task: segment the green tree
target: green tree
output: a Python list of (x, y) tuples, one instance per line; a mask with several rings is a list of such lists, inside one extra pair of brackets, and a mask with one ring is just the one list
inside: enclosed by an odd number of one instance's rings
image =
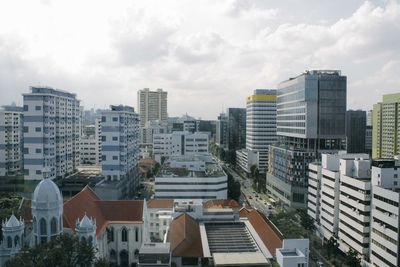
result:
[(301, 226), (307, 230), (312, 231), (316, 230), (315, 229), (314, 220), (307, 214), (307, 210), (303, 210), (298, 210), (298, 213), (300, 217), (300, 222)]
[(356, 251), (352, 248), (350, 248), (346, 255), (346, 263), (348, 266), (352, 266), (357, 267), (361, 266), (361, 258), (359, 256), (358, 252)]
[(339, 244), (336, 238), (332, 237), (325, 243), (325, 247), (327, 251), (329, 259), (330, 258), (332, 254), (334, 254), (333, 255), (337, 253), (339, 246)]
[(230, 173), (228, 173), (228, 198), (233, 199), (237, 201), (239, 200), (241, 193), (241, 187), (240, 182), (236, 181)]
[(79, 241), (77, 237), (68, 235), (61, 235), (47, 243), (36, 246), (32, 248), (25, 248), (16, 256), (6, 263), (6, 267), (19, 267), (26, 266), (47, 267), (51, 267), (55, 266), (60, 267), (88, 267), (98, 263), (98, 266), (106, 266), (103, 261), (96, 261), (92, 245), (84, 241)]

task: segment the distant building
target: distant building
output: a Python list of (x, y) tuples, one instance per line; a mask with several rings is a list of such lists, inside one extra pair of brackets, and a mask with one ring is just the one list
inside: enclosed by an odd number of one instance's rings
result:
[(76, 95), (68, 92), (51, 88), (37, 87), (31, 87), (31, 93), (23, 94), (24, 112), (24, 175), (25, 180), (40, 180), (44, 178), (63, 178), (75, 171), (80, 162), (80, 144), (81, 122), (80, 101), (76, 99)]
[(82, 136), (80, 142), (80, 158), (81, 164), (88, 164), (92, 165), (95, 164), (99, 164), (98, 159), (99, 159), (98, 155), (99, 153), (98, 148), (99, 148), (97, 139), (96, 139), (94, 135), (92, 136)]
[(161, 89), (157, 89), (157, 91), (151, 91), (147, 88), (138, 91), (137, 98), (137, 103), (138, 111), (140, 119), (140, 127), (144, 127), (147, 121), (159, 120), (160, 121), (167, 121), (168, 116), (167, 109), (167, 92)]
[(177, 132), (174, 132), (170, 134), (153, 134), (153, 154), (156, 161), (161, 162), (163, 157), (166, 158), (176, 155), (189, 155), (204, 154), (208, 154), (208, 134), (202, 133)]
[[(260, 173), (265, 173), (267, 169), (268, 159), (268, 146), (276, 142), (277, 141), (276, 132), (276, 90), (255, 89), (253, 96), (247, 97), (246, 116), (246, 148), (238, 151), (236, 156), (238, 160), (238, 165), (242, 167), (244, 172), (249, 173), (250, 171), (249, 166), (256, 165)], [(256, 159), (258, 162), (250, 162), (245, 160)], [(251, 156), (253, 152), (257, 153), (257, 157)]]
[(274, 198), (291, 207), (298, 208), (307, 208), (307, 174), (308, 164), (318, 158), (322, 152), (336, 152), (344, 149), (346, 134), (345, 129), (346, 107), (347, 78), (337, 70), (311, 70), (279, 84), (277, 92), (277, 126), (278, 144), (269, 146), (269, 163), (267, 177), (267, 190)]
[(365, 153), (366, 149), (365, 150), (366, 138), (366, 124), (367, 120), (366, 116), (366, 112), (361, 110), (348, 110), (346, 113), (346, 137), (347, 153)]
[(15, 106), (3, 106), (0, 110), (0, 176), (9, 176), (18, 174), (22, 173), (23, 169), (23, 108)]
[(102, 112), (101, 122), (102, 160), (101, 164), (102, 168), (102, 174), (110, 184), (115, 183), (123, 182), (124, 187), (123, 198), (133, 196), (135, 188), (137, 188), (139, 184), (138, 170), (139, 150), (138, 141), (139, 143), (139, 123), (138, 116), (132, 107), (119, 105), (121, 106), (110, 106), (110, 110)]
[(284, 239), (283, 242), (283, 247), (276, 250), (276, 258), (278, 263), (280, 267), (290, 267), (294, 266), (309, 267), (309, 239)]
[(221, 149), (226, 150), (228, 149), (228, 118), (225, 113), (221, 113), (218, 117), (218, 119), (216, 123), (216, 143)]
[(155, 179), (155, 198), (195, 199), (201, 199), (205, 200), (216, 199), (227, 199), (227, 176), (220, 166), (216, 163), (210, 155), (183, 155), (181, 156), (171, 156), (163, 165), (163, 167)]
[(391, 158), (400, 153), (400, 138), (397, 138), (399, 129), (400, 121), (400, 93), (395, 94), (388, 94), (383, 96), (383, 101), (378, 103), (373, 106), (373, 113), (372, 120), (373, 124), (372, 145), (372, 159), (387, 158)]

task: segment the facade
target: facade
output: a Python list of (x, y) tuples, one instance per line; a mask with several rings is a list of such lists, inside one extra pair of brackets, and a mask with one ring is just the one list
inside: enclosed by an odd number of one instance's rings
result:
[(80, 133), (81, 121), (80, 103), (75, 94), (56, 89), (40, 87), (31, 87), (31, 93), (23, 94), (24, 112), (24, 125), (23, 129), (24, 133), (24, 178), (27, 180), (40, 180), (47, 177), (51, 179), (58, 178), (63, 178), (75, 171), (80, 162)]
[(167, 108), (167, 92), (161, 89), (157, 89), (157, 91), (151, 91), (147, 88), (138, 91), (137, 96), (137, 106), (140, 119), (140, 127), (144, 127), (147, 121), (157, 120), (162, 121), (167, 121), (168, 117)]
[(322, 163), (312, 163), (309, 168), (310, 174), (308, 209), (308, 213), (314, 220), (318, 234), (325, 239), (335, 238), (338, 242), (339, 249), (346, 253), (351, 249), (355, 250), (362, 259), (363, 263), (373, 266), (398, 266), (399, 236), (399, 205), (400, 197), (398, 179), (400, 175), (400, 163), (398, 159), (388, 160), (389, 159), (372, 161), (368, 159), (368, 154), (322, 154)]
[(202, 133), (175, 132), (168, 134), (153, 134), (153, 154), (156, 161), (161, 162), (161, 159), (176, 155), (189, 155), (204, 154), (208, 154), (208, 134)]
[(132, 107), (119, 105), (121, 106), (110, 106), (110, 110), (102, 112), (101, 124), (102, 150), (102, 160), (101, 164), (102, 168), (102, 174), (106, 179), (108, 181), (124, 181), (127, 196), (133, 196), (135, 188), (138, 188), (138, 172), (139, 148), (138, 144), (139, 130), (139, 123), (138, 116)]
[[(258, 153), (257, 158), (258, 159), (257, 166), (260, 173), (265, 173), (267, 169), (268, 159), (268, 146), (276, 142), (276, 90), (256, 89), (253, 95), (247, 98), (246, 113), (246, 150), (254, 151)], [(249, 162), (238, 162), (239, 166), (250, 166)], [(238, 155), (242, 159), (249, 159), (249, 156), (245, 157)], [(250, 154), (244, 151), (236, 153), (242, 153)], [(248, 168), (242, 170), (247, 172)]]
[(289, 207), (307, 208), (307, 198), (308, 176), (306, 175), (309, 163), (320, 157), (321, 153), (328, 152), (336, 152), (344, 149), (346, 134), (345, 130), (347, 79), (337, 70), (311, 70), (279, 84), (277, 92), (277, 117), (276, 122), (277, 126), (278, 144), (270, 146), (270, 161), (267, 176), (267, 190)]
[(246, 109), (242, 108), (227, 108), (228, 132), (228, 150), (233, 152), (234, 155), (235, 151), (246, 147)]
[(163, 168), (155, 178), (155, 198), (180, 199), (201, 199), (205, 200), (216, 199), (227, 199), (227, 176), (223, 170), (213, 159), (210, 155), (185, 155), (181, 156), (171, 156), (168, 161), (164, 162)]
[(23, 171), (23, 108), (15, 106), (3, 106), (0, 110), (0, 176), (6, 176), (15, 175)]
[(91, 164), (91, 165), (95, 164), (99, 164), (98, 159), (99, 159), (98, 142), (94, 135), (92, 136), (82, 136), (80, 142), (80, 156), (81, 164)]
[(366, 153), (365, 143), (366, 145), (366, 124), (367, 120), (366, 116), (366, 112), (361, 110), (348, 110), (346, 113), (346, 137), (347, 153)]
[(392, 267), (400, 265), (400, 258), (399, 256), (400, 246), (399, 242), (400, 238), (400, 231), (399, 227), (400, 223), (400, 183), (399, 179), (400, 175), (400, 163), (398, 159), (392, 160), (383, 160), (373, 162), (372, 171), (371, 215), (370, 234), (370, 261), (373, 266)]
[(147, 201), (147, 223), (147, 227), (149, 235), (151, 241), (156, 242), (163, 242), (166, 238), (166, 234), (168, 231), (171, 222), (173, 218), (174, 203), (174, 199), (151, 199)]
[(216, 123), (216, 144), (221, 148), (225, 150), (229, 149), (228, 148), (228, 119), (225, 113), (221, 113), (218, 117), (218, 119)]
[(388, 158), (392, 158), (400, 153), (400, 139), (398, 138), (398, 134), (400, 122), (400, 118), (399, 114), (400, 110), (400, 94), (399, 93), (395, 94), (388, 94), (383, 96), (383, 101), (374, 105), (373, 108), (372, 121), (373, 125), (372, 130), (372, 159)]

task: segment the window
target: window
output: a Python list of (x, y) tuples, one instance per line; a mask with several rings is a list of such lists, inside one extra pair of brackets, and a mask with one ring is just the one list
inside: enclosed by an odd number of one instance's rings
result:
[(112, 137), (113, 142), (114, 141), (118, 141), (118, 137)]
[(34, 151), (37, 153), (41, 153), (42, 151), (42, 149), (38, 148)]
[(394, 178), (398, 178), (398, 174), (394, 174)]
[(107, 117), (103, 116), (102, 115), (101, 122), (106, 122), (106, 118)]
[(18, 235), (14, 237), (14, 244), (16, 248), (19, 244), (19, 236)]
[(118, 117), (113, 117), (112, 120), (113, 122), (117, 122), (118, 121)]
[(43, 236), (43, 235), (47, 235), (47, 229), (46, 220), (43, 218), (41, 218), (39, 222), (40, 228), (40, 232), (39, 234)]
[(36, 174), (39, 175), (43, 174), (42, 173), (42, 171), (40, 170), (36, 170)]
[(106, 155), (102, 155), (102, 161), (106, 161)]
[(54, 216), (51, 220), (51, 233), (52, 235), (56, 234), (57, 230), (57, 221), (55, 217)]
[(123, 242), (127, 242), (128, 240), (128, 234), (126, 228), (123, 228), (121, 234), (122, 243)]
[(12, 239), (9, 235), (7, 238), (7, 247), (10, 248), (12, 247)]
[(28, 105), (24, 105), (23, 109), (24, 111), (28, 111)]
[(114, 240), (114, 228), (112, 227), (110, 228), (108, 228), (107, 231), (107, 236), (108, 242), (113, 242)]
[(35, 106), (35, 110), (38, 111), (42, 110), (41, 109), (41, 106)]
[(112, 159), (114, 160), (118, 160), (118, 156), (113, 156)]
[(41, 132), (42, 128), (41, 130), (41, 127), (36, 127), (35, 130), (37, 132)]
[(138, 228), (135, 228), (135, 241), (138, 242), (139, 240), (139, 235)]
[(101, 139), (103, 142), (106, 141), (106, 136), (102, 136)]
[(24, 125), (23, 130), (24, 133), (28, 133), (29, 131), (29, 127), (25, 126)]
[(24, 154), (29, 154), (29, 148), (24, 148)]

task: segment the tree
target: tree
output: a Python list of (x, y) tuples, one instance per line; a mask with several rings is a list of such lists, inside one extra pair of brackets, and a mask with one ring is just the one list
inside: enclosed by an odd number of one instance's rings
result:
[(336, 238), (332, 237), (326, 242), (325, 246), (328, 254), (329, 259), (331, 256), (331, 255), (336, 253), (339, 247), (339, 244)]
[(314, 221), (313, 218), (308, 215), (306, 210), (300, 210), (298, 211), (300, 218), (300, 222), (301, 226), (307, 230), (312, 231), (316, 230), (315, 229)]
[(361, 258), (359, 256), (358, 252), (356, 251), (352, 248), (350, 248), (346, 255), (346, 263), (348, 266), (352, 266), (357, 267), (361, 266)]
[(252, 165), (250, 168), (250, 173), (252, 178), (256, 177), (255, 176), (255, 172), (257, 168), (257, 165)]
[(240, 182), (236, 181), (230, 173), (228, 173), (228, 198), (233, 199), (238, 201), (240, 197), (241, 193), (241, 187)]
[(94, 266), (106, 266), (103, 260), (96, 261), (92, 245), (85, 241), (79, 241), (77, 237), (68, 235), (61, 235), (47, 243), (41, 244), (31, 248), (24, 248), (21, 252), (6, 263), (6, 267), (36, 266), (39, 267), (49, 267), (53, 266), (62, 267), (88, 267), (94, 264), (100, 264)]

